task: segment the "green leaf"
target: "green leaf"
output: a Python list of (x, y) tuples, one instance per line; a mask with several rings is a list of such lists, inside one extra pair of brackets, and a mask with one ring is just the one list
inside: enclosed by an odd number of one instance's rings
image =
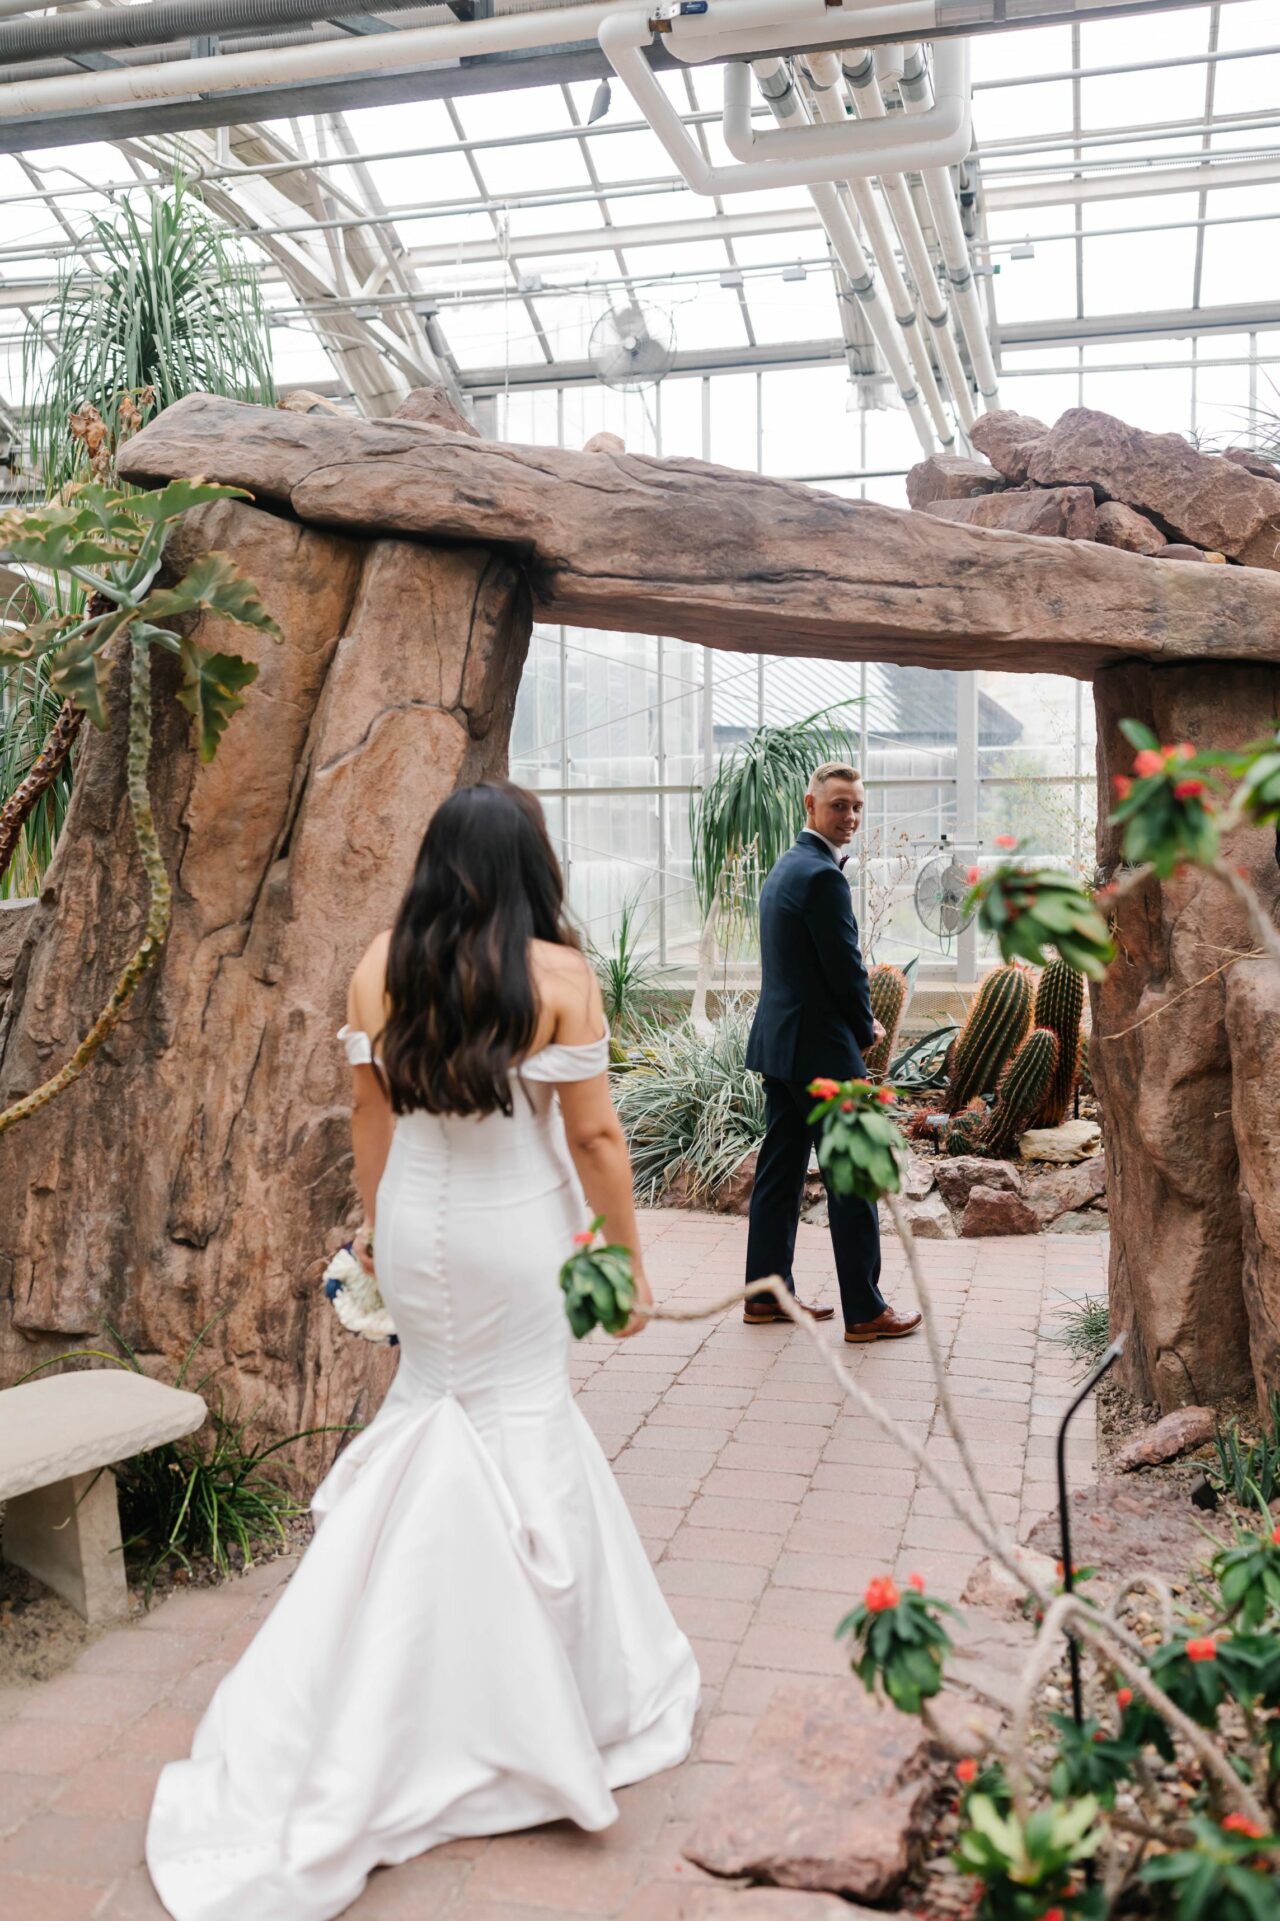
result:
[(1157, 736), (1145, 725), (1133, 719), (1124, 719), (1119, 724), (1121, 732), (1126, 740), (1137, 750), (1157, 750), (1160, 744)]
[(282, 638), (280, 627), (268, 612), (254, 583), (241, 577), (229, 555), (216, 551), (203, 554), (194, 562), (183, 579), (174, 586), (153, 591), (143, 604), (142, 613), (149, 620), (160, 623), (197, 610), (206, 610), (237, 623), (268, 633), (277, 639)]
[[(244, 704), (241, 691), (257, 678), (259, 670), (256, 664), (234, 655), (210, 652), (187, 640), (180, 643), (184, 682), (176, 697), (196, 720), (199, 759), (207, 763), (215, 757), (218, 745), (231, 718)], [(157, 630), (139, 624), (135, 631), (147, 639), (158, 637)]]

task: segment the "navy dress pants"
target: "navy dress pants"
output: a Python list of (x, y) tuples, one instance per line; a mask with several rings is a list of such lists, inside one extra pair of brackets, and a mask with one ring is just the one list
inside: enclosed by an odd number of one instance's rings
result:
[[(760, 1151), (750, 1205), (746, 1273), (747, 1282), (779, 1274), (794, 1295), (793, 1264), (796, 1236), (810, 1155), (819, 1138), (819, 1128), (809, 1126), (808, 1116), (815, 1103), (805, 1086), (765, 1077), (766, 1133)], [(847, 1329), (876, 1318), (887, 1306), (878, 1288), (881, 1265), (879, 1221), (876, 1206), (862, 1198), (836, 1196), (827, 1185), (828, 1213), (845, 1325)]]

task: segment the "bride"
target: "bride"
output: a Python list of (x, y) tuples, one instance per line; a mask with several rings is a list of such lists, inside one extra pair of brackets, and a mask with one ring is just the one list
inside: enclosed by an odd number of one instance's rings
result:
[(344, 1039), (353, 1074), (355, 1164), (382, 1293), (401, 1341), (398, 1375), (378, 1415), (342, 1454), (314, 1497), (317, 1536), (253, 1643), (213, 1696), (188, 1758), (163, 1769), (151, 1814), (146, 1855), (157, 1894), (176, 1921), (329, 1921), (356, 1900), (370, 1872), (456, 1837), (489, 1835), (564, 1818), (595, 1831), (618, 1818), (612, 1790), (677, 1764), (687, 1755), (700, 1682), (692, 1651), (670, 1614), (610, 1470), (570, 1393), (560, 1268), (585, 1220), (583, 1196), (611, 1239), (636, 1250), (637, 1300), (652, 1301), (640, 1264), (628, 1156), (608, 1090), (606, 1030), (598, 986), (563, 919), (563, 883), (536, 799), (512, 784), (485, 784), (455, 793), (433, 816), (394, 928), (375, 939), (352, 978)]

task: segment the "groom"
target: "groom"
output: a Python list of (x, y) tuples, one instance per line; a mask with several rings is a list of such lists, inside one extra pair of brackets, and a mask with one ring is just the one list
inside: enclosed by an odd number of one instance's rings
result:
[[(867, 972), (861, 956), (848, 884), (842, 875), (847, 849), (860, 826), (866, 795), (860, 775), (850, 766), (827, 762), (812, 773), (804, 799), (807, 826), (767, 877), (760, 901), (762, 984), (745, 1063), (764, 1077), (767, 1122), (750, 1203), (746, 1282), (779, 1274), (794, 1295), (792, 1264), (805, 1178), (818, 1131), (807, 1123), (814, 1101), (805, 1089), (815, 1077), (859, 1078), (866, 1074), (862, 1054), (884, 1031), (872, 1015)], [(847, 1341), (855, 1343), (910, 1335), (920, 1323), (920, 1314), (902, 1315), (887, 1305), (877, 1287), (881, 1264), (878, 1213), (874, 1204), (853, 1196), (837, 1196), (827, 1184), (828, 1212)], [(765, 1324), (788, 1318), (768, 1296), (746, 1302), (743, 1316), (748, 1324)], [(831, 1307), (803, 1307), (816, 1320), (831, 1318)]]

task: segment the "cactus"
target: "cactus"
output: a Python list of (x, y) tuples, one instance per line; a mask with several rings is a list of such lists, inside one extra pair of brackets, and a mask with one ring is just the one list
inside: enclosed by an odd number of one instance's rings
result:
[(1084, 1002), (1084, 974), (1059, 958), (1048, 964), (1041, 974), (1035, 997), (1034, 1026), (1054, 1032), (1058, 1036), (1059, 1050), (1057, 1066), (1043, 1105), (1036, 1119), (1038, 1125), (1055, 1128), (1066, 1119), (1077, 1081), (1081, 1020)]
[(1057, 1069), (1059, 1052), (1059, 1037), (1049, 1028), (1035, 1028), (1026, 1038), (1002, 1074), (997, 1090), (995, 1105), (983, 1137), (983, 1151), (998, 1159), (1015, 1151), (1018, 1138), (1031, 1124), (1041, 1110)]
[(1091, 1095), (1095, 1092), (1089, 1063), (1089, 1035), (1081, 1035), (1078, 1056), (1077, 1083), (1082, 1090)]
[(1032, 979), (1025, 968), (1007, 964), (994, 970), (982, 984), (972, 1004), (963, 1029), (954, 1045), (950, 1083), (945, 1105), (947, 1113), (958, 1114), (976, 1096), (995, 1088), (1002, 1069), (1026, 1036), (1032, 1024)]
[(945, 1155), (955, 1157), (977, 1154), (983, 1152), (983, 1139), (988, 1119), (988, 1111), (980, 1099), (951, 1120), (942, 1143), (942, 1150)]
[(904, 971), (887, 964), (879, 964), (872, 969), (869, 978), (871, 1007), (873, 1014), (885, 1030), (884, 1037), (863, 1054), (867, 1075), (878, 1080), (887, 1073), (907, 999), (908, 983)]

